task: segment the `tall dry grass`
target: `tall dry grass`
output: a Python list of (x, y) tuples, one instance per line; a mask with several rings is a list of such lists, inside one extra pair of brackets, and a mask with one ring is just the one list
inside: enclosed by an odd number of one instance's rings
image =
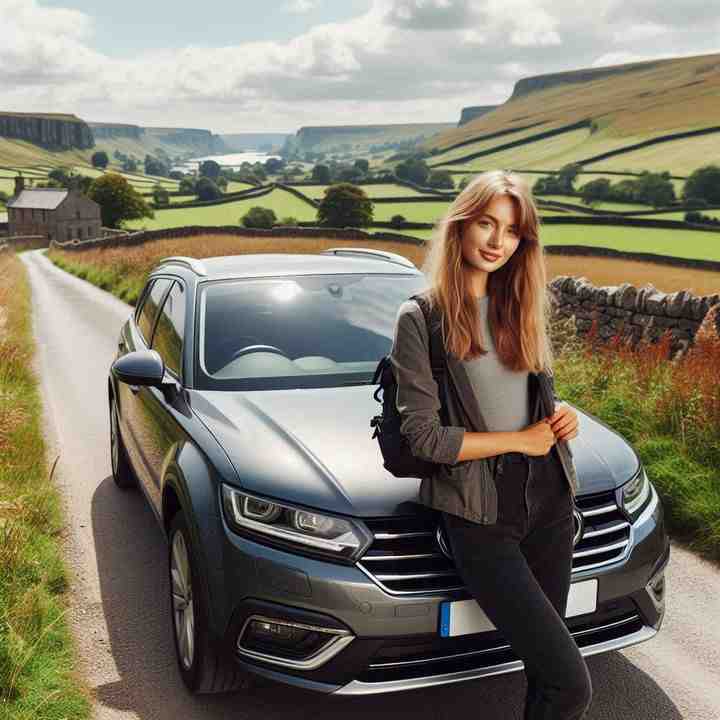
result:
[(629, 441), (637, 452), (662, 500), (670, 532), (713, 561), (720, 563), (720, 387), (717, 380), (720, 375), (720, 341), (714, 315), (720, 308), (712, 308), (692, 344), (685, 353), (671, 357), (671, 333), (668, 329), (654, 341), (646, 333), (636, 344), (621, 330), (604, 343), (599, 337), (596, 320), (585, 337), (575, 335), (573, 317), (558, 324), (570, 339), (559, 352), (556, 369), (559, 395), (599, 418)]
[(0, 254), (0, 718), (83, 718), (88, 716), (90, 706), (87, 688), (74, 672), (74, 649), (65, 618), (67, 606), (64, 594), (68, 587), (67, 572), (62, 559), (59, 534), (64, 525), (51, 470), (47, 467), (46, 450), (41, 427), (41, 405), (36, 378), (30, 369), (34, 349), (31, 331), (31, 303), (30, 290), (22, 263), (13, 252), (3, 250)]

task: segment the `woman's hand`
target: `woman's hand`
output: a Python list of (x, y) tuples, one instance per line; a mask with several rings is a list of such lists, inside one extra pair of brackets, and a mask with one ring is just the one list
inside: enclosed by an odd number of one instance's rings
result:
[(562, 440), (566, 441), (574, 438), (578, 436), (578, 427), (579, 423), (577, 414), (573, 408), (561, 401), (556, 403), (555, 412), (548, 420), (557, 440)]

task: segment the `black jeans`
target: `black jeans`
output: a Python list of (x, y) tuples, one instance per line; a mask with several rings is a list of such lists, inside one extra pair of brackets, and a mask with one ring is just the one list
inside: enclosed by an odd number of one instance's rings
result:
[(498, 518), (496, 524), (479, 524), (442, 511), (443, 522), (457, 569), (467, 588), (525, 666), (527, 689), (524, 720), (577, 720), (583, 717), (591, 701), (592, 685), (586, 663), (564, 621), (572, 568), (573, 508), (572, 496), (555, 447), (546, 456), (532, 456), (514, 452), (501, 456), (495, 481), (498, 493)]

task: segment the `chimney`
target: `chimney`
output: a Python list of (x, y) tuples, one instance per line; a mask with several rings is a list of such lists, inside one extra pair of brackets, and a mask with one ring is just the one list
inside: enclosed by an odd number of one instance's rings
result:
[(25, 184), (25, 178), (21, 175), (19, 175), (14, 178), (15, 184), (15, 194), (16, 196), (20, 194), (24, 188)]

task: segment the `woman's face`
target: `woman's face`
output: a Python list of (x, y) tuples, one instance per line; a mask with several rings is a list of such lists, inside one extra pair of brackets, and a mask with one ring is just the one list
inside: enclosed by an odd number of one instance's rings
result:
[(461, 248), (464, 260), (471, 266), (488, 273), (496, 271), (507, 262), (515, 251), (520, 242), (519, 228), (515, 201), (510, 196), (498, 194), (488, 204), (481, 213), (470, 219), (465, 220), (463, 224)]

